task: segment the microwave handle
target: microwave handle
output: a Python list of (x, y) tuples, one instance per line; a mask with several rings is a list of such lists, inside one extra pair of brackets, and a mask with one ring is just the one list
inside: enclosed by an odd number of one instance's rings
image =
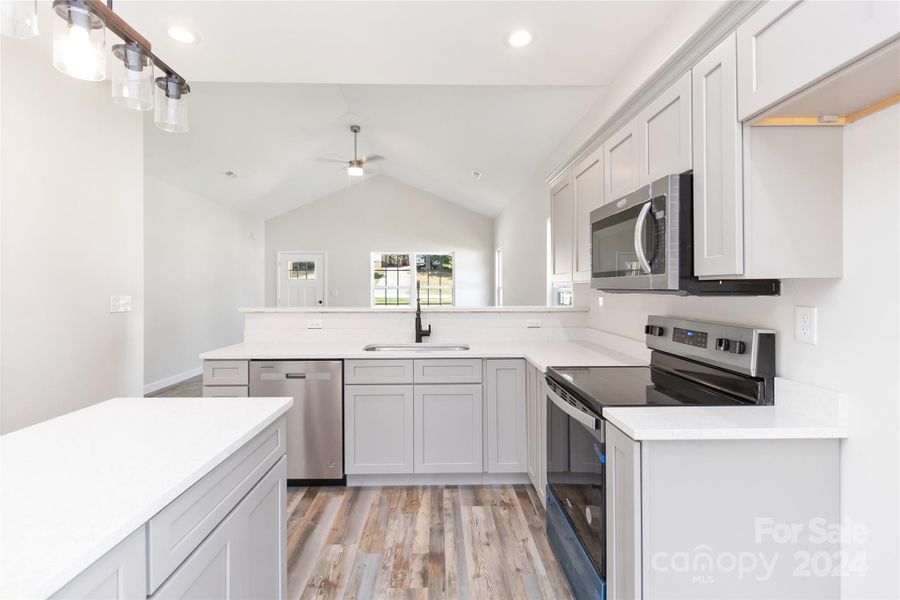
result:
[(642, 208), (637, 219), (634, 231), (634, 245), (637, 257), (643, 272), (647, 274), (651, 274), (651, 267), (645, 255), (642, 237), (644, 227), (648, 214), (652, 207), (652, 202), (647, 202)]

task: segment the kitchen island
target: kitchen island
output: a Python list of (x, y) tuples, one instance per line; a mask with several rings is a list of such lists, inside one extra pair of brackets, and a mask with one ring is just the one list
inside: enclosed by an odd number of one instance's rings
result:
[[(220, 584), (236, 590), (272, 590), (278, 596), (284, 585), (284, 414), (293, 404), (292, 398), (216, 399), (192, 398), (117, 398), (0, 437), (0, 598), (82, 597), (99, 592), (106, 597), (169, 597), (197, 583), (213, 594)], [(222, 562), (220, 556), (247, 554), (254, 547), (253, 560)], [(216, 546), (229, 548), (225, 555)]]

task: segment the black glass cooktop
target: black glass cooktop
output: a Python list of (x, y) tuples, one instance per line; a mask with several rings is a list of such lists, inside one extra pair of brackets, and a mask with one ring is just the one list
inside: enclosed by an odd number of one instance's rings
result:
[(692, 382), (663, 370), (649, 367), (550, 367), (546, 374), (602, 417), (602, 407), (625, 406), (720, 406), (748, 404), (738, 398), (703, 385)]

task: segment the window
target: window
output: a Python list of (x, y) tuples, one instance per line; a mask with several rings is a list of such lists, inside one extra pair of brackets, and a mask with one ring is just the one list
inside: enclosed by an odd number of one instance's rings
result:
[[(454, 254), (406, 253), (372, 253), (371, 258), (372, 306), (378, 307), (405, 306), (413, 306), (415, 299), (415, 284), (419, 284), (422, 305), (443, 305), (452, 306), (454, 302)], [(416, 270), (413, 278), (413, 265)]]
[(502, 248), (497, 248), (495, 256), (495, 306), (503, 306), (503, 271)]
[(574, 298), (574, 293), (572, 284), (555, 284), (553, 287), (553, 306), (573, 306)]
[(288, 261), (288, 279), (299, 280), (315, 280), (316, 278), (315, 261)]

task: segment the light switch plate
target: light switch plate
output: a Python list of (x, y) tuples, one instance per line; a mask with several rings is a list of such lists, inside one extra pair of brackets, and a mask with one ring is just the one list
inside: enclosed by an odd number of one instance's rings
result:
[(128, 295), (122, 295), (118, 296), (110, 296), (109, 311), (111, 313), (132, 312), (132, 296)]
[(318, 319), (311, 319), (307, 320), (307, 329), (322, 329), (322, 321)]
[(817, 344), (817, 307), (795, 306), (795, 341), (802, 343)]
[(527, 328), (541, 328), (542, 326), (542, 321), (537, 319), (528, 319), (530, 320), (526, 320), (525, 324)]

